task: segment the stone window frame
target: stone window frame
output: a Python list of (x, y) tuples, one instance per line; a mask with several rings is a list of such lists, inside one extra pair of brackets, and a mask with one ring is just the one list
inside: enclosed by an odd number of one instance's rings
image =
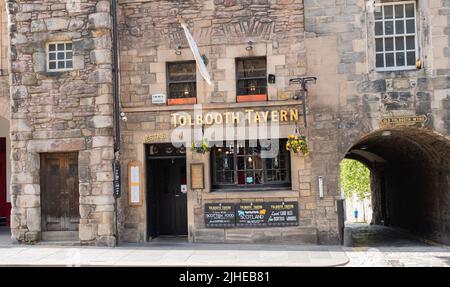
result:
[[(382, 26), (383, 32), (380, 36), (375, 36), (375, 22), (378, 22), (375, 19), (375, 12), (378, 7), (390, 6), (394, 6), (393, 14), (395, 14), (395, 9), (395, 5), (402, 5), (404, 6), (410, 4), (414, 4), (414, 26), (415, 30), (414, 33), (406, 34), (408, 33), (400, 34), (403, 37), (407, 37), (404, 35), (414, 35), (415, 55), (415, 60), (420, 59), (419, 34), (420, 33), (419, 24), (418, 4), (416, 0), (410, 0), (406, 1), (388, 1), (378, 2), (374, 3), (374, 10), (371, 14), (371, 19), (369, 27), (369, 34), (371, 37), (373, 45), (370, 56), (373, 60), (369, 61), (373, 63), (373, 68), (375, 72), (400, 72), (405, 71), (405, 72), (417, 70), (416, 64), (414, 60), (414, 65), (407, 65), (407, 57), (405, 57), (405, 66), (398, 66), (386, 67), (380, 68), (376, 66), (376, 55), (381, 53), (384, 57), (384, 65), (386, 62), (386, 52), (384, 49), (384, 40), (386, 36), (384, 28), (384, 25)], [(377, 37), (383, 39), (383, 52), (376, 52), (376, 41)], [(393, 45), (395, 45), (395, 41), (396, 36), (395, 31), (395, 15), (392, 18), (394, 23), (393, 27), (395, 32), (391, 35), (395, 39)], [(406, 39), (403, 44), (405, 49), (401, 50), (406, 54), (408, 50), (406, 48)], [(394, 58), (394, 63), (396, 63), (396, 51), (394, 46), (393, 50)], [(402, 19), (404, 21), (413, 17), (406, 17), (406, 13)], [(386, 21), (383, 18), (382, 22)], [(406, 30), (406, 24), (404, 28)], [(387, 38), (391, 37), (390, 35)], [(405, 14), (405, 7), (404, 10)]]
[[(258, 56), (240, 57), (235, 58), (235, 70), (236, 92), (236, 98), (237, 102), (240, 102), (239, 98), (243, 98), (243, 99), (247, 98), (252, 99), (249, 101), (268, 101), (268, 83), (267, 79), (268, 69), (268, 60), (266, 55), (262, 56)], [(265, 61), (265, 74), (263, 78), (263, 76), (251, 77), (239, 77), (239, 63), (248, 60), (258, 60), (260, 59)], [(265, 80), (265, 94), (239, 94), (239, 81), (253, 80), (251, 79), (258, 80)], [(260, 98), (261, 95), (264, 95), (265, 97)], [(243, 100), (246, 101), (248, 100)]]
[[(74, 57), (73, 42), (71, 41), (51, 41), (53, 42), (48, 42), (46, 45), (46, 67), (48, 72), (59, 72), (70, 71), (74, 70)], [(58, 54), (60, 53), (63, 52), (64, 54), (64, 59), (58, 59)], [(63, 62), (65, 67), (63, 68), (58, 68), (58, 63)], [(56, 63), (56, 68), (50, 68), (50, 63), (52, 62)], [(64, 45), (64, 49), (60, 50), (58, 50), (58, 45), (62, 45), (63, 44)], [(55, 49), (54, 51), (50, 51), (50, 47), (51, 45), (55, 45)], [(50, 60), (50, 54), (55, 54), (55, 59)], [(71, 62), (71, 67), (67, 69), (67, 63), (68, 63)], [(71, 44), (71, 49), (67, 49), (67, 44)], [(71, 53), (71, 58), (67, 58), (67, 53)]]
[[(187, 102), (183, 99), (195, 98), (196, 101), (198, 95), (197, 80), (197, 68), (195, 60), (187, 60), (185, 61), (172, 61), (166, 62), (166, 78), (167, 84), (166, 82), (167, 88), (166, 86), (167, 92), (167, 97), (168, 105), (186, 104)], [(171, 81), (170, 72), (169, 66), (176, 65), (178, 64), (190, 64), (194, 65), (195, 75), (195, 80), (177, 81)], [(171, 96), (171, 92), (170, 85), (173, 84), (193, 84), (195, 95), (194, 95), (190, 97), (172, 98)], [(171, 103), (170, 99), (174, 101)]]

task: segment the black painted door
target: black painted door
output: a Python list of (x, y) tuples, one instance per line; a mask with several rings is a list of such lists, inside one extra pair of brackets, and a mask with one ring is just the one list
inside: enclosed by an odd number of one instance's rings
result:
[(166, 159), (155, 159), (150, 161), (149, 166), (150, 179), (149, 192), (149, 229), (151, 237), (164, 236), (186, 236), (188, 232), (187, 229), (187, 194), (182, 192), (182, 185), (186, 185), (186, 163), (185, 159), (168, 158)]

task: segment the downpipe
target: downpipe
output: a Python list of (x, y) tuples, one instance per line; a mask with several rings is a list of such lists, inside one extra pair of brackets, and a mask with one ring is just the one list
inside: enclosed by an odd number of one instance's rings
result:
[(112, 29), (112, 38), (113, 60), (113, 103), (114, 109), (113, 113), (114, 121), (114, 161), (113, 165), (114, 185), (114, 200), (115, 228), (114, 234), (115, 240), (115, 244), (119, 245), (118, 224), (118, 198), (120, 198), (121, 192), (121, 178), (120, 161), (121, 141), (120, 134), (121, 136), (120, 121), (120, 82), (119, 59), (118, 40), (117, 17), (117, 0), (112, 0), (111, 3)]

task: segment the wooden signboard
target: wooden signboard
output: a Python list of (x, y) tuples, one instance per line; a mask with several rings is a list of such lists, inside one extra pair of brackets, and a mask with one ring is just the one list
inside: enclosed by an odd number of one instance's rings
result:
[(204, 164), (202, 163), (192, 163), (190, 166), (190, 170), (191, 188), (192, 190), (199, 189), (204, 189)]
[(206, 227), (210, 228), (233, 227), (236, 225), (235, 219), (235, 204), (226, 204), (218, 203), (216, 204), (205, 204), (205, 223)]
[(128, 181), (129, 185), (128, 192), (128, 202), (130, 206), (141, 206), (143, 201), (142, 194), (142, 188), (140, 172), (141, 172), (141, 163), (137, 161), (133, 161), (129, 163), (128, 168)]

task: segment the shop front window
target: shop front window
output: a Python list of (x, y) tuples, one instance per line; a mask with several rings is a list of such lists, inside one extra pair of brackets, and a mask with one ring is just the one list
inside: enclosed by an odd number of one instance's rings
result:
[(273, 188), (282, 187), (286, 188), (291, 186), (290, 177), (290, 168), (289, 153), (285, 148), (286, 140), (279, 140), (279, 151), (275, 157), (265, 157), (261, 154), (266, 151), (268, 154), (271, 147), (263, 148), (259, 144), (255, 147), (250, 147), (248, 141), (242, 146), (236, 142), (231, 145), (220, 147), (214, 147), (211, 151), (212, 169), (213, 189), (224, 189)]

